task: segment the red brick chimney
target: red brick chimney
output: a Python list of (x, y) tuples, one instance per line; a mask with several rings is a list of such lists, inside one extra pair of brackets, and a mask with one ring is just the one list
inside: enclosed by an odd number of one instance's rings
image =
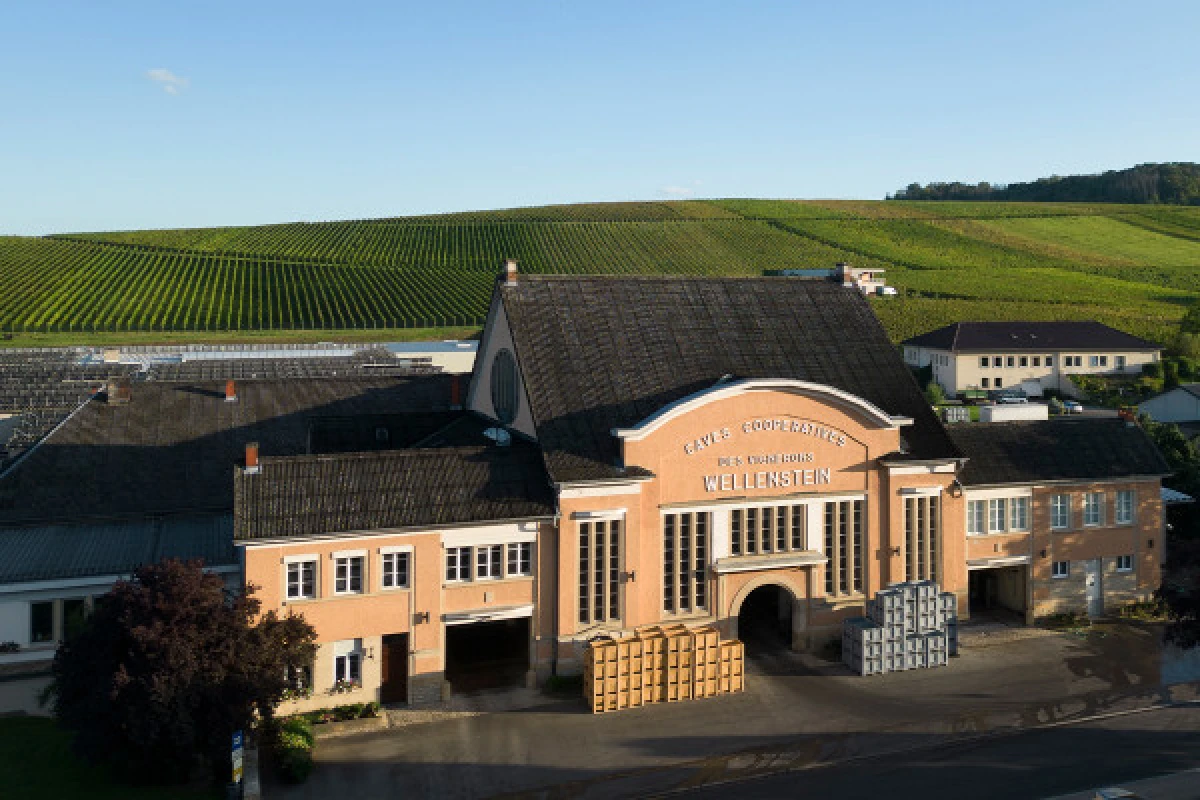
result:
[(518, 274), (518, 263), (516, 259), (505, 259), (505, 286), (516, 286)]
[(237, 393), (236, 382), (231, 379), (226, 381), (225, 392), (225, 402), (237, 402), (238, 398)]
[(260, 471), (259, 456), (259, 444), (256, 442), (248, 442), (245, 447), (245, 472), (248, 474), (255, 474)]

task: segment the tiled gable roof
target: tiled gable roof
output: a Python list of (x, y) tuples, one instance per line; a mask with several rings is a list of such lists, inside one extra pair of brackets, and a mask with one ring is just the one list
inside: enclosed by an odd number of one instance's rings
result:
[(1084, 351), (1131, 351), (1162, 350), (1161, 346), (1094, 321), (999, 321), (995, 322), (958, 322), (905, 340), (902, 344), (958, 352), (1019, 352), (1024, 351), (1039, 352), (1063, 350)]
[(725, 378), (791, 378), (829, 385), (863, 397), (892, 415), (913, 417), (915, 424), (902, 432), (909, 456), (919, 458), (955, 457), (957, 452), (864, 297), (831, 281), (780, 278), (609, 277), (589, 276), (520, 276), (516, 286), (499, 288), (511, 329), (550, 477), (559, 482), (618, 478), (629, 474), (618, 467), (618, 446), (611, 429), (631, 426), (671, 403)]
[(1153, 443), (1141, 428), (1113, 418), (1091, 419), (1055, 419), (1042, 421), (961, 424), (948, 427), (951, 436), (969, 460), (959, 476), (964, 485), (990, 485), (1028, 483), (1043, 481), (1104, 480), (1169, 474), (1170, 469)]
[(235, 477), (235, 539), (247, 540), (368, 530), (445, 526), (495, 520), (510, 520), (553, 516), (555, 502), (537, 448), (515, 442), (510, 447), (484, 446), (448, 447), (373, 453), (262, 459), (257, 475), (239, 469)]

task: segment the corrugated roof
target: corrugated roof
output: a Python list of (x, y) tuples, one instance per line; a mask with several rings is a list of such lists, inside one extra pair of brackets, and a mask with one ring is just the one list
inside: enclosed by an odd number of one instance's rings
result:
[(59, 524), (0, 529), (0, 584), (94, 576), (128, 574), (139, 565), (156, 562), (164, 558), (201, 559), (209, 566), (228, 566), (238, 564), (232, 542), (233, 519), (230, 514), (139, 519), (81, 524)]
[(556, 482), (629, 477), (618, 465), (619, 450), (611, 429), (633, 425), (673, 402), (712, 385), (727, 375), (739, 378), (791, 378), (829, 385), (865, 398), (892, 415), (913, 417), (915, 424), (902, 432), (910, 457), (939, 458), (959, 455), (861, 292), (831, 282), (775, 278), (618, 277), (612, 276), (521, 276), (515, 286), (500, 287), (548, 470)]
[(958, 352), (1039, 352), (1069, 350), (1076, 351), (1129, 351), (1162, 350), (1161, 346), (1094, 321), (1000, 321), (996, 322), (958, 322), (906, 340), (902, 344)]

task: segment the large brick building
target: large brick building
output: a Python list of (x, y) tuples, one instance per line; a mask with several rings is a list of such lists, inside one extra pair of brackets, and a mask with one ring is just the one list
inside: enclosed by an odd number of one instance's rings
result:
[[(135, 385), (129, 405), (88, 404), (0, 485), (0, 578), (9, 570), (0, 616), (25, 649), (52, 649), (55, 623), (38, 643), (27, 637), (33, 617), (82, 593), (67, 580), (33, 583), (14, 570), (27, 559), (34, 525), (75, 526), (81, 547), (112, 545), (112, 519), (156, 519), (156, 546), (109, 559), (106, 576), (153, 554), (217, 554), (233, 580), (257, 585), (265, 608), (300, 613), (318, 630), (318, 658), (297, 673), (316, 693), (292, 708), (371, 699), (424, 704), (456, 689), (577, 672), (588, 639), (655, 623), (714, 624), (727, 638), (769, 628), (795, 649), (819, 646), (876, 590), (899, 580), (931, 579), (958, 595), (961, 615), (1005, 607), (1028, 617), (1064, 610), (1093, 611), (1148, 595), (1158, 584), (1163, 542), (1159, 483), (1167, 467), (1141, 430), (1116, 419), (944, 428), (859, 291), (831, 281), (787, 278), (641, 278), (517, 276), (514, 268), (497, 286), (469, 384), (441, 376), (364, 380), (242, 381), (236, 403), (203, 383)], [(80, 456), (98, 476), (81, 491)], [(55, 480), (55, 468), (70, 469), (74, 487)], [(213, 524), (202, 529), (182, 523), (199, 515)]]

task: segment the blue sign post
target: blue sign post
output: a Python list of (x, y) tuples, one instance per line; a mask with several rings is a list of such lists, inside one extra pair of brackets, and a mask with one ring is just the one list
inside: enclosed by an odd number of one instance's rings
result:
[(244, 740), (243, 731), (240, 730), (233, 733), (231, 753), (232, 761), (232, 782), (235, 784), (241, 784), (243, 777), (243, 746)]

